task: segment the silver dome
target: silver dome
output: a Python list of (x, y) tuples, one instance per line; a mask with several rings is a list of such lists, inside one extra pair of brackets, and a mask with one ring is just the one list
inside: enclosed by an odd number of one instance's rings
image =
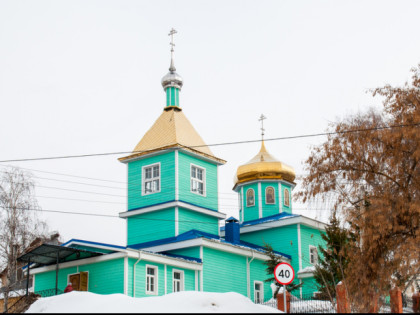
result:
[(181, 76), (174, 71), (170, 71), (162, 78), (161, 83), (165, 91), (167, 87), (175, 87), (181, 89), (183, 85), (183, 80)]

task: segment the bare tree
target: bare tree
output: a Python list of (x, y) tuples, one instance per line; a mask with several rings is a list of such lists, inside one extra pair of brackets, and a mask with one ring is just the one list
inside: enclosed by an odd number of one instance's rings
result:
[(25, 172), (17, 168), (11, 168), (0, 173), (0, 264), (1, 270), (5, 270), (6, 278), (3, 282), (4, 311), (7, 312), (9, 294), (15, 287), (18, 280), (17, 276), (18, 270), (17, 259), (35, 238), (41, 235), (45, 235), (47, 229), (46, 224), (38, 219), (36, 210), (39, 209), (34, 193), (34, 183), (30, 173)]

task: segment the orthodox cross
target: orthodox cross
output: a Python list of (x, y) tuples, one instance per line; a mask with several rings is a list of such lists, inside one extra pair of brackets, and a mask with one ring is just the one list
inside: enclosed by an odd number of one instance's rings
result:
[(262, 140), (264, 140), (264, 132), (265, 130), (263, 126), (263, 122), (266, 118), (267, 119), (262, 113), (259, 119), (260, 122), (261, 120), (261, 132)]
[(171, 64), (169, 69), (172, 73), (176, 71), (176, 69), (174, 65), (174, 48), (175, 44), (174, 43), (174, 39), (173, 35), (177, 33), (177, 32), (173, 27), (168, 35), (169, 36), (171, 36), (171, 43), (170, 41), (171, 49)]

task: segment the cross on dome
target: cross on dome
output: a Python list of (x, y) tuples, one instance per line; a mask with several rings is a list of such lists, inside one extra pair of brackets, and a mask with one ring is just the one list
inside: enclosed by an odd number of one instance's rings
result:
[(262, 140), (264, 140), (264, 132), (265, 130), (263, 126), (263, 122), (266, 118), (267, 119), (262, 113), (260, 117), (258, 120), (261, 121), (261, 132)]

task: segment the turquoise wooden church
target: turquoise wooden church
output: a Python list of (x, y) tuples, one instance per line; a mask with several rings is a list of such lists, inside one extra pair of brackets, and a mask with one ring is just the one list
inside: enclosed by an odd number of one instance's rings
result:
[[(264, 242), (269, 244), (284, 261), (291, 263), (296, 273), (295, 281), (305, 283), (295, 295), (311, 294), (317, 290), (312, 275), (317, 259), (316, 247), (321, 243), (320, 233), (324, 230), (325, 224), (292, 212), (292, 193), (295, 176), (293, 169), (279, 161), (268, 153), (263, 142), (259, 153), (246, 164), (238, 167), (234, 188), (239, 197), (239, 218), (227, 217), (219, 211), (218, 168), (226, 162), (215, 156), (186, 117), (180, 105), (179, 95), (184, 82), (175, 69), (172, 50), (171, 63), (168, 74), (163, 77), (162, 85), (166, 95), (166, 104), (162, 113), (136, 146), (132, 154), (119, 159), (128, 168), (128, 210), (120, 214), (120, 218), (126, 221), (127, 245), (123, 247), (114, 245), (73, 239), (62, 245), (68, 252), (42, 264), (33, 264), (30, 271), (34, 278), (34, 291), (45, 295), (57, 286), (59, 294), (70, 280), (76, 289), (102, 294), (120, 293), (136, 297), (160, 295), (183, 290), (215, 292), (237, 292), (258, 302), (270, 299), (273, 293), (269, 283), (263, 281), (268, 277), (263, 262), (269, 258), (264, 252)], [(220, 229), (219, 223), (222, 219), (225, 223)]]

